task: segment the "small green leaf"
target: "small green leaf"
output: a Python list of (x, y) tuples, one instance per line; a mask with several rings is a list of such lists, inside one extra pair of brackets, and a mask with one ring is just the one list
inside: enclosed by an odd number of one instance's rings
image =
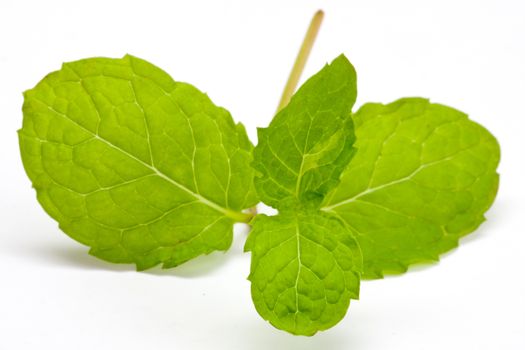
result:
[(38, 200), (49, 215), (59, 222), (61, 229), (74, 239), (91, 247), (90, 253), (105, 260), (121, 263), (135, 263), (138, 269), (145, 269), (161, 263), (166, 267), (176, 266), (201, 254), (227, 249), (231, 244), (233, 222), (250, 220), (250, 216), (240, 211), (257, 203), (253, 188), (253, 172), (250, 168), (252, 146), (242, 125), (235, 124), (227, 111), (214, 105), (207, 96), (188, 84), (176, 82), (162, 70), (147, 62), (131, 56), (120, 59), (94, 58), (64, 64), (61, 70), (48, 75), (34, 88), (25, 93), (23, 128), (18, 132), (23, 163), (37, 193)]
[(362, 260), (359, 248), (351, 233), (339, 220), (326, 214), (311, 212), (306, 212), (282, 214), (270, 217), (263, 215), (258, 215), (253, 222), (253, 227), (244, 249), (252, 253), (251, 273), (249, 277), (254, 305), (261, 316), (277, 328), (299, 335), (313, 335), (318, 331), (328, 329), (340, 321), (346, 313), (351, 298), (357, 299), (359, 294), (360, 274)]
[(355, 139), (351, 112), (356, 96), (356, 77), (354, 69), (347, 59), (341, 55), (306, 82), (291, 99), (290, 103), (276, 115), (268, 128), (259, 130), (259, 142), (255, 149), (253, 166), (259, 173), (254, 182), (261, 201), (280, 210), (279, 215), (270, 217), (258, 215), (253, 223), (253, 227), (244, 249), (253, 253), (250, 277), (253, 302), (259, 314), (277, 328), (299, 335), (313, 335), (318, 331), (328, 329), (340, 321), (346, 313), (351, 298), (358, 298), (362, 258), (358, 245), (351, 233), (340, 220), (319, 210), (325, 195), (338, 184), (340, 175), (354, 154), (353, 144)]
[(493, 202), (498, 188), (498, 175), (496, 171), (500, 155), (498, 142), (485, 128), (468, 119), (467, 115), (454, 109), (418, 98), (406, 98), (387, 105), (377, 104), (366, 104), (353, 116), (356, 127), (356, 155), (342, 176), (340, 184), (325, 201), (323, 210), (339, 216), (355, 234), (363, 253), (364, 261), (364, 278), (380, 278), (386, 273), (403, 273), (411, 264), (438, 260), (440, 254), (457, 246), (459, 238), (475, 230), (484, 219), (483, 215)]
[(307, 205), (318, 208), (325, 194), (337, 185), (341, 173), (353, 155), (352, 145), (355, 139), (352, 121), (350, 117), (352, 107), (356, 98), (356, 77), (354, 68), (345, 57), (341, 55), (306, 82), (291, 99), (290, 103), (276, 115), (268, 128), (258, 130), (258, 144), (255, 149), (253, 166), (260, 173), (255, 180), (255, 185), (260, 198), (264, 203), (279, 209), (290, 208)]

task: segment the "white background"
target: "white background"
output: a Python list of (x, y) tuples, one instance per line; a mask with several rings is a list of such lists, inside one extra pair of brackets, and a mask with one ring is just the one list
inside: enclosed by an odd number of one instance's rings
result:
[[(525, 2), (521, 0), (459, 0), (245, 1), (40, 1), (0, 0), (0, 223), (0, 349), (155, 349), (335, 349), (525, 349), (525, 156)], [(229, 109), (235, 118), (245, 124), (254, 143), (256, 126), (265, 126), (270, 121), (310, 17), (320, 7), (326, 11), (325, 21), (304, 76), (308, 77), (342, 52), (346, 54), (358, 70), (359, 106), (366, 101), (389, 102), (403, 96), (421, 96), (462, 109), (496, 135), (502, 147), (501, 186), (497, 199), (480, 230), (462, 240), (460, 248), (444, 256), (440, 264), (413, 269), (406, 275), (362, 283), (361, 300), (353, 302), (345, 319), (332, 329), (309, 338), (293, 336), (275, 329), (258, 317), (250, 298), (248, 276), (250, 255), (241, 253), (247, 230), (238, 226), (231, 251), (204, 256), (174, 270), (137, 273), (132, 267), (109, 264), (87, 255), (87, 249), (65, 236), (39, 206), (20, 162), (16, 131), (21, 125), (22, 91), (34, 86), (45, 74), (60, 67), (61, 62), (94, 56), (122, 57), (126, 52), (146, 59), (168, 71), (176, 80), (190, 82), (209, 94), (214, 102)]]

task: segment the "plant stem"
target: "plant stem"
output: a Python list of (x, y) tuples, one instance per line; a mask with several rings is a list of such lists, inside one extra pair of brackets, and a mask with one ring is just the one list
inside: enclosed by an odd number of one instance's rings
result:
[(252, 215), (252, 216), (256, 216), (257, 214), (257, 206), (256, 206), (249, 208), (248, 213)]
[(321, 10), (318, 10), (314, 15), (311, 21), (298, 54), (281, 97), (277, 110), (277, 113), (288, 104), (297, 87), (300, 78), (320, 28), (325, 13)]
[[(300, 78), (316, 38), (320, 28), (325, 13), (321, 10), (318, 10), (313, 16), (304, 38), (300, 49), (282, 94), (277, 110), (277, 113), (288, 104), (297, 87)], [(257, 206), (255, 206), (251, 208), (250, 207), (247, 213), (235, 213), (233, 217), (238, 222), (249, 223), (253, 217), (257, 216)]]
[(240, 223), (244, 223), (248, 224), (252, 219), (255, 215), (252, 211), (252, 208), (250, 208), (250, 212), (247, 213), (234, 211), (230, 210), (226, 212), (226, 216), (230, 217), (232, 219), (236, 222)]

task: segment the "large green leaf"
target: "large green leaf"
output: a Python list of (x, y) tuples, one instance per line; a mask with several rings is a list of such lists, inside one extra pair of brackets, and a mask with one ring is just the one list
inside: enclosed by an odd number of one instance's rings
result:
[(323, 198), (338, 182), (341, 173), (352, 157), (352, 145), (355, 139), (352, 120), (349, 116), (357, 95), (355, 70), (346, 58), (341, 55), (306, 82), (291, 99), (290, 103), (275, 116), (268, 128), (259, 128), (258, 133), (258, 144), (255, 149), (253, 166), (259, 173), (255, 180), (257, 191), (261, 200), (270, 206), (281, 209), (307, 205), (318, 208)]
[(105, 260), (122, 263), (135, 263), (140, 270), (162, 263), (167, 267), (175, 266), (201, 254), (227, 249), (231, 244), (233, 222), (250, 220), (241, 210), (257, 203), (253, 189), (253, 172), (250, 168), (252, 146), (241, 124), (235, 124), (227, 111), (214, 105), (207, 96), (188, 84), (176, 82), (162, 70), (147, 62), (131, 56), (120, 59), (94, 58), (64, 64), (61, 70), (48, 75), (34, 88), (25, 93), (23, 128), (19, 132), (22, 160), (42, 206), (60, 225), (61, 229), (74, 239), (91, 247), (90, 253)]
[(342, 319), (346, 313), (351, 298), (358, 299), (362, 259), (358, 245), (349, 230), (338, 220), (326, 214), (311, 212), (307, 213), (289, 213), (270, 217), (259, 214), (253, 222), (253, 229), (244, 248), (252, 253), (251, 272), (249, 278), (252, 283), (251, 288), (254, 305), (261, 316), (276, 327), (298, 335), (313, 335), (318, 331), (330, 328)]
[(337, 215), (345, 221), (355, 234), (363, 253), (365, 278), (377, 278), (386, 273), (400, 273), (406, 271), (409, 264), (438, 260), (439, 255), (457, 246), (459, 238), (475, 230), (484, 219), (483, 215), (493, 202), (498, 188), (498, 175), (496, 171), (500, 156), (497, 140), (483, 127), (468, 119), (466, 115), (454, 109), (418, 98), (406, 98), (387, 105), (377, 104), (365, 104), (354, 116), (358, 151), (343, 175), (340, 184), (325, 201), (323, 210)]

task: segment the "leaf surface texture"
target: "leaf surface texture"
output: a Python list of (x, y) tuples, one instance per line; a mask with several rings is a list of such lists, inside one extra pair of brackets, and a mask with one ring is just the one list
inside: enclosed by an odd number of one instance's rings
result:
[(279, 209), (279, 215), (270, 217), (262, 215), (256, 216), (245, 249), (252, 252), (252, 259), (250, 276), (252, 297), (256, 308), (262, 317), (276, 327), (294, 334), (309, 336), (331, 327), (341, 320), (347, 311), (351, 298), (358, 298), (362, 258), (358, 246), (349, 229), (335, 216), (319, 211), (320, 206), (326, 194), (338, 184), (340, 176), (355, 152), (353, 145), (355, 138), (351, 112), (356, 96), (356, 77), (354, 68), (344, 56), (340, 56), (307, 81), (292, 98), (289, 104), (280, 111), (266, 129), (259, 129), (259, 142), (254, 151), (254, 167), (257, 171), (255, 185), (260, 198), (264, 203)]
[(411, 264), (438, 260), (439, 255), (457, 246), (459, 238), (475, 230), (484, 219), (483, 215), (493, 202), (498, 188), (498, 175), (496, 171), (500, 155), (498, 142), (486, 129), (471, 120), (460, 111), (419, 98), (407, 98), (385, 105), (373, 103), (364, 105), (353, 117), (356, 127), (356, 155), (342, 176), (340, 185), (325, 199), (323, 210), (334, 214), (343, 220), (354, 233), (362, 250), (364, 261), (364, 278), (380, 278), (386, 273), (403, 273)]
[(250, 278), (253, 302), (259, 314), (277, 328), (299, 335), (313, 335), (318, 331), (330, 328), (343, 318), (349, 306), (350, 298), (358, 299), (362, 257), (358, 246), (350, 231), (337, 219), (325, 214), (309, 213), (279, 215), (270, 217), (262, 215), (257, 216), (253, 224), (253, 229), (246, 244), (246, 249), (252, 253), (252, 261)]
[(263, 202), (277, 209), (291, 208), (306, 205), (318, 208), (325, 194), (338, 183), (340, 175), (350, 160), (353, 154), (352, 146), (355, 140), (353, 123), (349, 115), (357, 95), (355, 70), (344, 56), (340, 56), (307, 81), (292, 98), (289, 104), (278, 113), (267, 128), (258, 128), (258, 144), (254, 152), (254, 167), (259, 173), (254, 182), (260, 198)]
[(242, 125), (235, 124), (227, 111), (214, 105), (207, 96), (189, 84), (176, 82), (162, 70), (145, 61), (128, 55), (121, 59), (93, 58), (64, 64), (61, 69), (48, 75), (34, 88), (25, 92), (23, 128), (18, 132), (24, 166), (36, 190), (39, 202), (69, 236), (91, 247), (90, 253), (105, 260), (121, 263), (135, 263), (138, 269), (145, 269), (161, 263), (166, 267), (175, 266), (199, 255), (226, 249), (231, 245), (233, 222), (247, 220), (241, 210), (257, 203), (253, 185), (253, 172), (250, 168), (252, 146)]

